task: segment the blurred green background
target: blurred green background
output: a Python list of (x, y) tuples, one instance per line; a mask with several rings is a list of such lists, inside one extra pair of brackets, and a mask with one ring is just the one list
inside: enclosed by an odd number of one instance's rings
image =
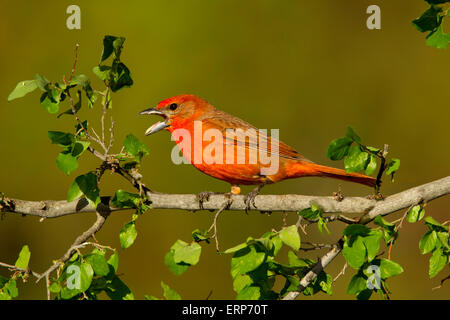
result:
[[(270, 1), (266, 0), (188, 1), (75, 1), (81, 8), (81, 30), (67, 30), (66, 25), (68, 1), (28, 1), (19, 5), (17, 1), (3, 0), (0, 4), (0, 69), (0, 143), (1, 149), (0, 190), (10, 197), (30, 200), (65, 199), (69, 187), (75, 177), (99, 165), (98, 160), (89, 154), (84, 155), (77, 171), (66, 177), (56, 166), (55, 159), (61, 148), (51, 144), (47, 136), (47, 130), (72, 130), (74, 123), (71, 117), (56, 118), (42, 109), (37, 92), (10, 103), (5, 100), (18, 81), (32, 79), (39, 72), (52, 81), (61, 81), (62, 75), (71, 73), (75, 43), (80, 43), (77, 73), (84, 73), (92, 79), (94, 88), (101, 88), (101, 82), (90, 72), (101, 56), (103, 35), (108, 34), (127, 37), (121, 58), (131, 70), (135, 85), (114, 95), (112, 114), (116, 121), (116, 140), (115, 151), (119, 151), (126, 134), (132, 133), (148, 144), (151, 154), (143, 160), (142, 169), (145, 183), (154, 190), (171, 193), (196, 193), (207, 190), (228, 191), (228, 184), (209, 177), (186, 165), (175, 166), (169, 157), (173, 146), (167, 131), (145, 138), (144, 131), (156, 118), (135, 116), (139, 111), (173, 95), (191, 93), (201, 96), (219, 108), (250, 122), (259, 128), (279, 128), (281, 139), (315, 162), (340, 167), (344, 163), (327, 160), (326, 151), (330, 140), (344, 135), (346, 126), (351, 124), (367, 144), (375, 146), (390, 145), (390, 155), (401, 159), (402, 164), (394, 185), (386, 179), (382, 192), (387, 195), (449, 175), (450, 153), (449, 125), (450, 115), (450, 49), (440, 50), (425, 46), (425, 38), (410, 23), (427, 8), (425, 1), (375, 1), (381, 8), (382, 30), (366, 29), (366, 8), (374, 1)], [(179, 277), (172, 274), (163, 263), (164, 255), (178, 238), (189, 242), (191, 230), (208, 228), (214, 218), (211, 212), (192, 213), (173, 210), (150, 210), (137, 221), (139, 234), (135, 244), (127, 250), (120, 249), (118, 234), (131, 215), (128, 211), (112, 214), (97, 237), (100, 242), (119, 248), (122, 279), (141, 300), (146, 293), (162, 297), (161, 279), (187, 299), (205, 299), (212, 289), (211, 299), (234, 299), (230, 272), (230, 256), (216, 254), (214, 244), (204, 246), (200, 263)], [(30, 267), (39, 272), (45, 270), (53, 259), (59, 258), (78, 235), (88, 228), (95, 218), (93, 214), (77, 215), (41, 222), (37, 218), (6, 214), (0, 225), (0, 261), (13, 264), (21, 247), (27, 243), (32, 253)], [(393, 299), (449, 299), (450, 283), (439, 290), (431, 290), (446, 275), (444, 271), (432, 280), (428, 279), (428, 257), (419, 253), (418, 242), (425, 229), (422, 223), (403, 225), (391, 257), (405, 268), (405, 273), (389, 280)], [(274, 213), (270, 216), (253, 213), (226, 212), (219, 219), (220, 246), (224, 249), (242, 242), (249, 236), (257, 236), (282, 225), (282, 214)], [(331, 195), (341, 182), (326, 179), (304, 178), (268, 186), (261, 192), (273, 194), (292, 193), (314, 195)], [(330, 225), (331, 235), (321, 235), (314, 225), (302, 240), (316, 242), (335, 242), (344, 226), (338, 222)], [(427, 212), (441, 222), (449, 219), (450, 196), (432, 202), (426, 206)], [(354, 271), (350, 267), (335, 284), (333, 297), (320, 294), (315, 299), (353, 299), (344, 292)], [(107, 173), (101, 186), (101, 194), (109, 195), (119, 188), (133, 191), (124, 179)], [(45, 299), (44, 283), (35, 286), (31, 280), (19, 286), (20, 298)], [(369, 195), (371, 189), (342, 182), (344, 195)], [(100, 109), (98, 103), (93, 113), (83, 108), (80, 115), (98, 129)], [(341, 255), (327, 270), (334, 277), (345, 263)], [(315, 251), (304, 255), (316, 259), (322, 252)], [(293, 213), (287, 217), (288, 223), (297, 221)], [(0, 275), (9, 275), (6, 269), (0, 269)]]

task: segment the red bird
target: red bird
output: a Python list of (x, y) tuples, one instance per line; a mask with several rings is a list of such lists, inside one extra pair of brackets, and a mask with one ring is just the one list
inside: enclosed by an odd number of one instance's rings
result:
[[(164, 117), (164, 121), (160, 121), (148, 128), (145, 134), (149, 135), (164, 129), (169, 131), (181, 150), (185, 159), (202, 172), (216, 178), (230, 183), (232, 187), (231, 191), (234, 195), (240, 193), (239, 185), (257, 185), (259, 186), (247, 195), (246, 202), (248, 209), (254, 202), (254, 198), (265, 184), (273, 183), (287, 179), (310, 176), (327, 177), (364, 184), (372, 187), (376, 185), (376, 179), (365, 175), (354, 173), (348, 173), (343, 170), (316, 164), (302, 156), (290, 146), (259, 131), (252, 125), (238, 118), (217, 109), (206, 101), (194, 95), (184, 94), (161, 101), (156, 108), (146, 109), (138, 114), (145, 115), (156, 115)], [(210, 129), (214, 137), (209, 143), (205, 137), (200, 143), (194, 141), (199, 129), (201, 134)], [(259, 156), (259, 152), (264, 153), (277, 164), (276, 170), (269, 171), (270, 165)], [(228, 159), (226, 153), (227, 148), (231, 149), (233, 157)], [(226, 134), (232, 129), (236, 135), (231, 138)], [(238, 155), (245, 154), (245, 161), (238, 161)], [(187, 137), (182, 134), (189, 134), (192, 141), (186, 141)], [(251, 157), (252, 152), (257, 155), (257, 159)], [(221, 132), (220, 136), (214, 135)], [(216, 148), (212, 148), (214, 142)], [(216, 161), (211, 161), (212, 157)]]

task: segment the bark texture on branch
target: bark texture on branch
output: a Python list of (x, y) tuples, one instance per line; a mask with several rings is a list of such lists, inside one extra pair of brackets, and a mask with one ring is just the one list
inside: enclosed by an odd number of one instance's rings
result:
[[(378, 201), (360, 197), (348, 197), (338, 202), (332, 197), (296, 195), (258, 195), (255, 199), (256, 209), (252, 207), (251, 209), (266, 212), (271, 211), (295, 212), (310, 207), (312, 202), (320, 206), (324, 213), (366, 213), (361, 218), (360, 223), (367, 223), (374, 219), (378, 214), (386, 215), (418, 203), (427, 202), (450, 193), (450, 176), (394, 194)], [(96, 211), (84, 198), (69, 203), (63, 200), (57, 201), (50, 200), (44, 201), (28, 201), (16, 199), (11, 199), (15, 205), (3, 208), (4, 211), (27, 215), (33, 215), (48, 218), (54, 218), (70, 214)], [(151, 209), (177, 209), (194, 211), (201, 210), (199, 202), (196, 194), (164, 194), (147, 191), (147, 195), (151, 203)], [(210, 195), (209, 201), (203, 201), (203, 209), (208, 210), (219, 210), (227, 199), (225, 195)], [(230, 210), (245, 211), (244, 195), (233, 195)], [(102, 203), (109, 206), (110, 211), (122, 210), (110, 206), (110, 197), (102, 197)]]

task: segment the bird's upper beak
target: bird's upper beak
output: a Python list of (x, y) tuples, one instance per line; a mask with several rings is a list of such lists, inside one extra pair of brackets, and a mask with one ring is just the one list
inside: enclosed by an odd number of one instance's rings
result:
[(169, 126), (170, 125), (166, 123), (167, 117), (167, 115), (163, 112), (155, 108), (150, 108), (140, 112), (139, 115), (157, 115), (161, 116), (165, 118), (165, 121), (159, 121), (151, 126), (146, 130), (145, 135), (149, 135), (157, 132)]

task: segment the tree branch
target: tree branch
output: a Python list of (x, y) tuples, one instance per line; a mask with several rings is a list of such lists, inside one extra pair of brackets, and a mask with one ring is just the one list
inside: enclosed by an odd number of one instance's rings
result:
[[(446, 195), (450, 193), (450, 176), (391, 195), (382, 200), (375, 200), (359, 197), (346, 197), (341, 201), (337, 201), (332, 197), (296, 195), (258, 195), (255, 199), (256, 209), (251, 209), (263, 212), (281, 211), (286, 212), (296, 212), (311, 206), (311, 202), (320, 206), (324, 213), (364, 213), (357, 223), (365, 224), (371, 222), (379, 213), (383, 216), (422, 202), (427, 202)], [(73, 202), (48, 200), (44, 201), (28, 201), (16, 199), (10, 199), (14, 205), (3, 207), (3, 211), (27, 215), (31, 215), (49, 218), (54, 218), (70, 214), (96, 211), (84, 198)], [(143, 187), (153, 209), (177, 209), (194, 211), (201, 210), (196, 194), (165, 194), (153, 192)], [(202, 203), (204, 210), (219, 210), (227, 199), (226, 195), (214, 194)], [(226, 210), (245, 211), (244, 195), (231, 195), (232, 203)], [(139, 183), (137, 178), (121, 172), (119, 172), (139, 190)], [(112, 211), (123, 210), (118, 208), (114, 208), (110, 203), (110, 197), (102, 197), (102, 203)], [(346, 223), (353, 223), (352, 219), (336, 219)]]

